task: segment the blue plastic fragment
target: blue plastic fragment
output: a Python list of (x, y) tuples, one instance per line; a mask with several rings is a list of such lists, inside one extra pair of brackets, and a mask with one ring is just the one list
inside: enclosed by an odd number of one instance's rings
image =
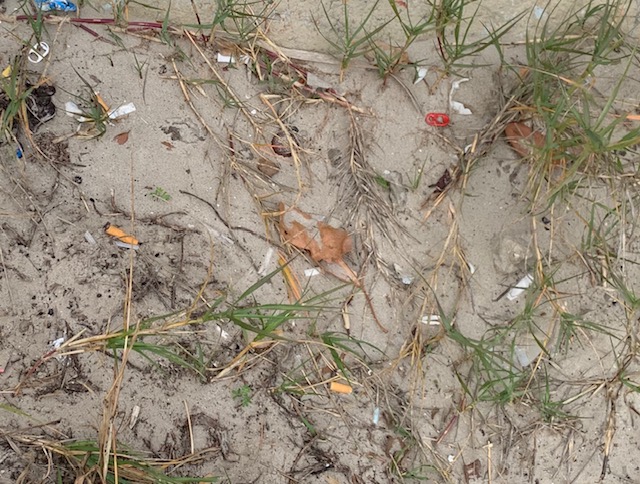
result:
[(21, 159), (23, 157), (23, 153), (21, 148), (19, 146), (16, 150), (16, 155), (18, 159)]
[(49, 12), (53, 11), (58, 12), (77, 12), (77, 7), (73, 2), (66, 0), (34, 0), (35, 6), (43, 12)]

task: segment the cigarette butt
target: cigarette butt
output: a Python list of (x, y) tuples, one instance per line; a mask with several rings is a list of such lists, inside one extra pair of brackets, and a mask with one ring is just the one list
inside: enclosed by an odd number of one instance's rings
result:
[(104, 226), (104, 230), (106, 234), (112, 237), (119, 239), (121, 242), (132, 245), (139, 245), (139, 241), (134, 237), (129, 235), (120, 228), (109, 223)]
[(102, 98), (98, 92), (94, 92), (96, 101), (97, 101), (100, 106), (101, 106), (105, 113), (109, 112), (109, 108), (105, 101)]
[(330, 385), (330, 390), (337, 393), (347, 394), (351, 394), (353, 390), (352, 387), (346, 384), (341, 383), (334, 381), (332, 381)]

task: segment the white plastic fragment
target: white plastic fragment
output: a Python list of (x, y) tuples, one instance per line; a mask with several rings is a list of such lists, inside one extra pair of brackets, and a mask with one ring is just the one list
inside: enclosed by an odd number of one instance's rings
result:
[(372, 421), (374, 425), (378, 425), (380, 416), (380, 409), (379, 407), (375, 407), (373, 414)]
[(64, 336), (59, 338), (51, 342), (50, 345), (54, 350), (58, 350), (64, 342), (65, 340)]
[(223, 63), (230, 64), (236, 61), (235, 60), (232, 55), (225, 55), (221, 53), (217, 53), (216, 59), (218, 63)]
[(109, 119), (114, 120), (121, 118), (130, 114), (136, 111), (136, 107), (135, 107), (134, 103), (127, 103), (109, 111), (108, 115)]
[(266, 252), (262, 263), (258, 271), (258, 275), (260, 276), (264, 276), (266, 274), (275, 251), (273, 247), (269, 247)]
[(320, 272), (318, 268), (309, 268), (304, 271), (305, 276), (308, 277), (312, 277), (320, 274)]
[(97, 243), (95, 239), (88, 230), (87, 230), (84, 235), (84, 237), (87, 242), (92, 245), (96, 245)]
[(469, 81), (468, 77), (452, 82), (452, 84), (449, 96), (449, 100), (450, 108), (455, 112), (462, 115), (471, 115), (472, 111), (464, 106), (464, 104), (453, 100), (453, 96), (454, 92), (458, 89), (461, 83)]
[(404, 285), (410, 285), (414, 282), (414, 277), (411, 275), (405, 273), (400, 265), (394, 262), (393, 266), (394, 270), (396, 273), (398, 277)]
[(470, 274), (473, 275), (476, 271), (477, 270), (475, 266), (472, 263), (468, 262), (467, 261), (467, 266)]
[(506, 295), (506, 298), (511, 301), (515, 300), (519, 296), (533, 283), (534, 279), (531, 274), (527, 274), (527, 275), (517, 282), (517, 284), (512, 288), (509, 291)]
[(534, 15), (536, 19), (540, 19), (543, 16), (545, 8), (539, 6), (535, 6), (533, 10)]
[(429, 325), (434, 326), (440, 325), (440, 319), (438, 315), (429, 315), (427, 316), (423, 316), (421, 319), (421, 323)]
[(135, 405), (132, 410), (132, 411), (129, 424), (129, 429), (133, 429), (137, 422), (140, 412), (141, 409), (139, 405)]
[(72, 117), (78, 121), (82, 123), (90, 121), (90, 119), (83, 115), (83, 111), (77, 106), (77, 104), (71, 101), (67, 101), (65, 104), (65, 111), (68, 116)]
[(218, 333), (222, 339), (226, 339), (225, 340), (229, 338), (229, 333), (222, 329), (219, 325), (215, 324), (214, 327), (214, 328)]
[(455, 456), (453, 455), (449, 455), (448, 454), (447, 459), (449, 463), (453, 463), (455, 460)]
[(538, 346), (532, 351), (527, 351), (523, 348), (516, 345), (514, 348), (515, 358), (519, 365), (523, 368), (525, 368), (530, 365), (533, 361), (537, 359), (542, 352), (542, 349)]
[(139, 245), (130, 244), (123, 242), (119, 240), (115, 240), (113, 244), (120, 248), (137, 250), (139, 249)]
[(416, 64), (416, 77), (414, 83), (414, 85), (419, 83), (424, 80), (428, 72), (428, 69), (424, 67), (418, 66)]

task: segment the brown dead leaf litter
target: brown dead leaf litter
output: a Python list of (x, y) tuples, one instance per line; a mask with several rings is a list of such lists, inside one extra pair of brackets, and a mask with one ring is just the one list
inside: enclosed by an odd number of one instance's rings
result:
[[(370, 51), (342, 68), (326, 44), (345, 7), (342, 2), (324, 2), (324, 8), (300, 1), (227, 3), (269, 16), (244, 39), (197, 29), (227, 2), (177, 1), (154, 10), (132, 2), (117, 24), (79, 22), (63, 16), (45, 21), (41, 40), (48, 43), (51, 53), (38, 65), (26, 60), (34, 32), (15, 1), (6, 0), (1, 24), (0, 70), (11, 65), (17, 74), (3, 77), (3, 89), (54, 86), (55, 117), (45, 121), (50, 89), (23, 111), (0, 139), (0, 482), (176, 482), (182, 476), (200, 477), (192, 482), (275, 483), (502, 482), (638, 482), (640, 383), (636, 336), (638, 327), (637, 153), (633, 147), (612, 151), (621, 174), (593, 173), (595, 157), (577, 169), (575, 161), (590, 145), (570, 147), (568, 134), (582, 129), (594, 139), (602, 123), (546, 130), (531, 108), (538, 93), (522, 88), (535, 74), (502, 67), (491, 48), (445, 74), (434, 31), (421, 36), (400, 59), (425, 67), (426, 79), (415, 84), (416, 66), (409, 65), (382, 80)], [(624, 60), (562, 82), (566, 90), (597, 90), (604, 102), (614, 92), (615, 133), (634, 133), (640, 104), (637, 87), (617, 84), (620, 77), (638, 78), (638, 63)], [(415, 6), (407, 2), (347, 2), (352, 14), (378, 25)], [(505, 63), (526, 64), (524, 20), (502, 40)], [(517, 15), (510, 2), (492, 1), (475, 15), (501, 23)], [(110, 18), (119, 2), (84, 2), (78, 18)], [(427, 126), (425, 113), (448, 113), (448, 127)], [(531, 13), (552, 20), (564, 11), (549, 6)], [(390, 21), (387, 47), (395, 45), (400, 26)], [(578, 180), (550, 198), (545, 198), (561, 180)], [(236, 28), (248, 25), (247, 16), (236, 16)], [(631, 27), (637, 20), (633, 8), (626, 13)], [(67, 117), (70, 100), (81, 111)]]

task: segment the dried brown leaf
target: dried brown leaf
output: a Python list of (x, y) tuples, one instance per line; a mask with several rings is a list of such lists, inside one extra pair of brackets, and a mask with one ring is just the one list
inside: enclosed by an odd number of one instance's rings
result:
[(541, 148), (545, 146), (545, 137), (540, 131), (533, 131), (530, 127), (523, 123), (519, 122), (511, 122), (506, 126), (504, 131), (507, 139), (513, 150), (522, 157), (530, 156), (532, 147)]
[(129, 131), (128, 131), (117, 134), (113, 139), (120, 145), (124, 144), (128, 141), (129, 137)]

